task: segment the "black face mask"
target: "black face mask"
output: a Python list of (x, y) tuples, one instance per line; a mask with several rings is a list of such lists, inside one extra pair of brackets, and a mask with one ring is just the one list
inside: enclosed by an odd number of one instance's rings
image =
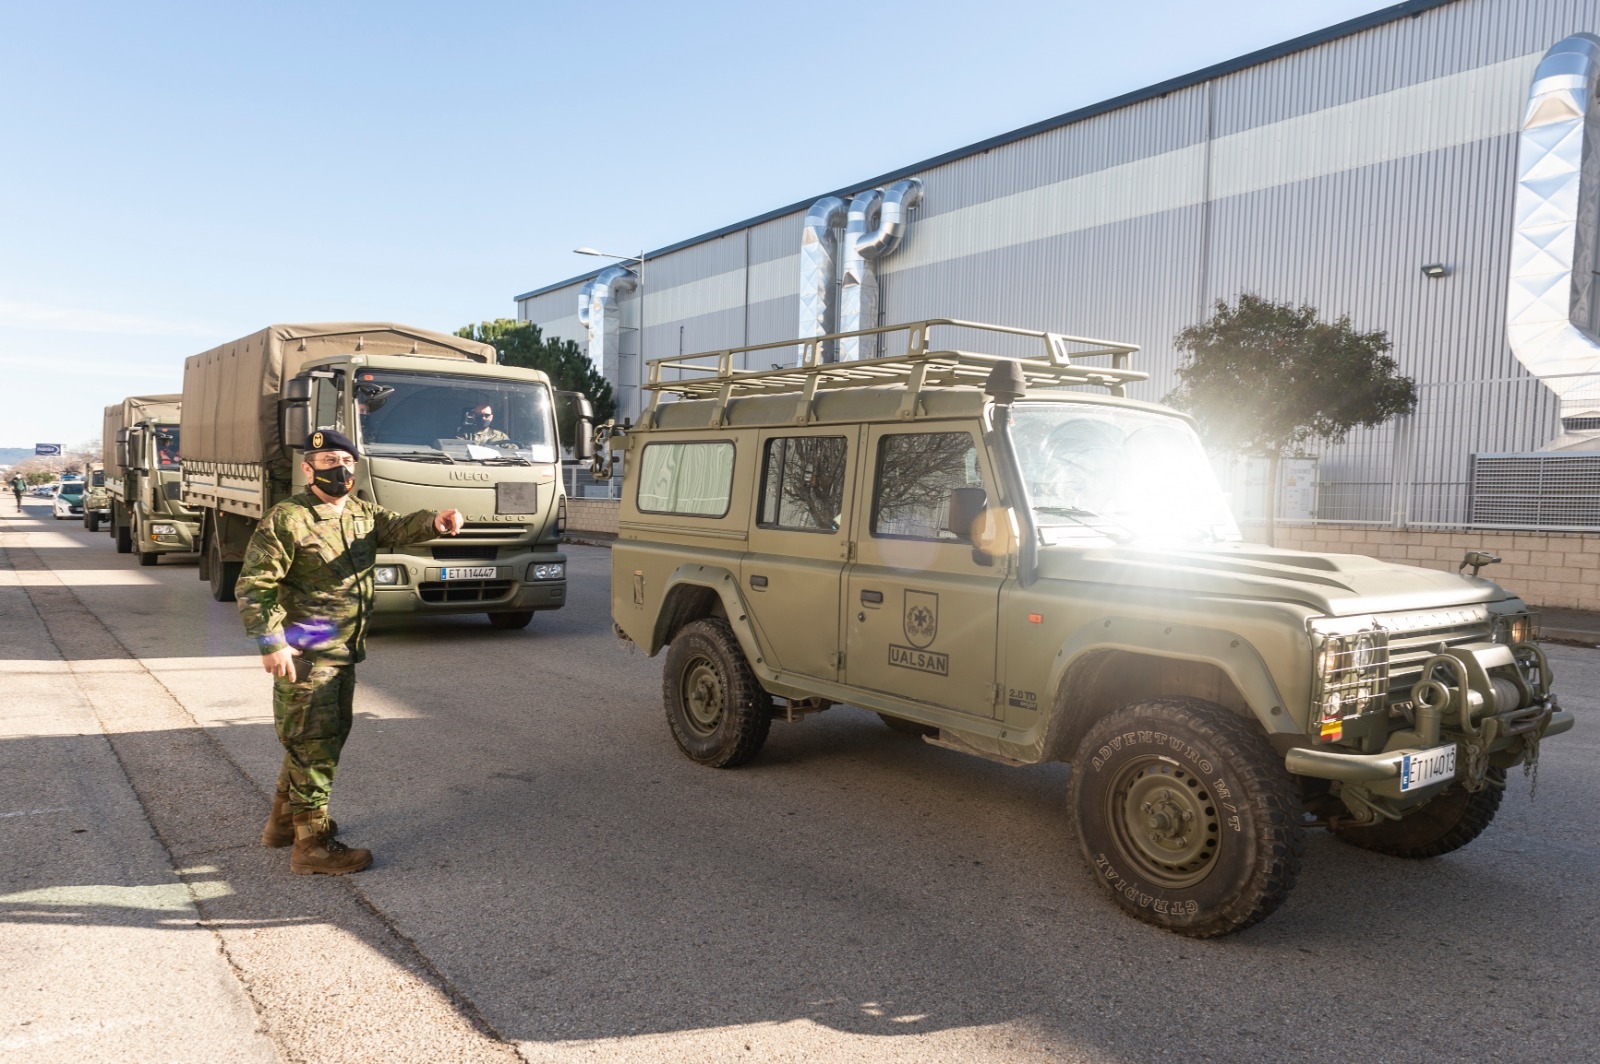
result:
[(341, 465), (327, 469), (318, 469), (313, 467), (312, 483), (325, 494), (334, 498), (343, 497), (352, 490), (354, 479), (354, 469), (348, 466)]

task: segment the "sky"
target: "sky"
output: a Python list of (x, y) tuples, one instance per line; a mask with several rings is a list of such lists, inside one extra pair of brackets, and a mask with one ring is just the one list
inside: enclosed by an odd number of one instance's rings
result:
[(180, 391), (183, 358), (276, 322), (386, 319), (443, 331), (516, 313), (514, 296), (604, 265), (572, 252), (580, 245), (628, 255), (649, 251), (1011, 130), (1389, 7), (1373, 0), (1056, 0), (1049, 4), (940, 0), (838, 7), (710, 2), (338, 2), (250, 4), (55, 0), (0, 8), (0, 448), (97, 440), (102, 407), (130, 394)]

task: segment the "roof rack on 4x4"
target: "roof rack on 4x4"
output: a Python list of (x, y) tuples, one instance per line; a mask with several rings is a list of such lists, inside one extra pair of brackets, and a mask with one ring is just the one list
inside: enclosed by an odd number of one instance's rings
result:
[[(1017, 360), (1028, 387), (1099, 386), (1120, 397), (1127, 383), (1146, 380), (1149, 374), (1126, 368), (1138, 345), (954, 319), (933, 319), (793, 340), (730, 348), (683, 357), (650, 360), (644, 389), (654, 394), (640, 421), (653, 428), (662, 394), (675, 393), (685, 398), (716, 398), (711, 424), (721, 425), (728, 400), (740, 396), (798, 393), (797, 423), (812, 419), (812, 400), (819, 389), (898, 384), (906, 389), (900, 411), (902, 417), (915, 417), (922, 388), (955, 384), (982, 385), (997, 361)], [(1038, 341), (1038, 354), (1025, 353), (1030, 345), (1011, 343), (1024, 353), (1016, 356), (935, 346), (929, 339), (935, 328), (977, 331)], [(899, 355), (842, 362), (823, 361), (824, 355), (841, 339), (905, 332), (905, 350)], [(784, 350), (791, 353), (798, 346), (801, 356), (796, 364), (763, 370), (735, 369), (735, 356), (751, 352)], [(1109, 365), (1085, 365), (1087, 359), (1109, 359)]]

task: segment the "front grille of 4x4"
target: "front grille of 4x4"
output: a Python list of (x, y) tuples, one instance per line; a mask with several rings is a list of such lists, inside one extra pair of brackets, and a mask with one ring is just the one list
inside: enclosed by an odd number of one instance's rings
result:
[(418, 595), (425, 603), (438, 604), (482, 602), (486, 603), (498, 601), (511, 596), (515, 582), (508, 580), (462, 580), (458, 581), (433, 581), (423, 582), (418, 585)]
[(1478, 617), (1466, 620), (1452, 619), (1448, 615), (1431, 617), (1411, 614), (1377, 616), (1376, 621), (1388, 630), (1390, 698), (1409, 699), (1411, 689), (1420, 677), (1424, 663), (1440, 651), (1441, 646), (1455, 646), (1492, 639), (1492, 628), (1486, 612)]

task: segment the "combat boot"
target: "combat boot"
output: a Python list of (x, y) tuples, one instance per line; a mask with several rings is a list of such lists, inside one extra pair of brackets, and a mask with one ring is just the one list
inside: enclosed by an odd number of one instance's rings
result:
[[(271, 848), (279, 848), (291, 845), (295, 840), (295, 832), (287, 790), (278, 790), (274, 793), (271, 811), (262, 835), (262, 845)], [(330, 833), (336, 835), (338, 831), (337, 823), (329, 818)]]
[(292, 814), (295, 837), (290, 862), (291, 872), (302, 875), (319, 874), (341, 875), (365, 869), (371, 863), (372, 855), (369, 849), (348, 847), (334, 837), (332, 822), (324, 808)]

